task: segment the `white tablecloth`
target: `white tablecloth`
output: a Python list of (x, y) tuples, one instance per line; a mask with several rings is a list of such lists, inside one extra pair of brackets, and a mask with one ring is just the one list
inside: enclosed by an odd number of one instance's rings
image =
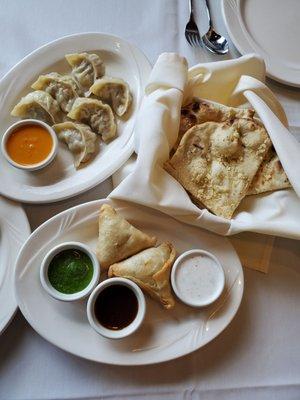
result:
[[(13, 322), (0, 338), (0, 399), (129, 399), (133, 398), (164, 399), (263, 399), (300, 399), (300, 303), (299, 299), (300, 279), (300, 251), (298, 242), (277, 238), (271, 258), (270, 273), (266, 275), (245, 269), (245, 294), (239, 313), (222, 335), (204, 348), (182, 359), (160, 365), (134, 368), (100, 365), (74, 357), (56, 348), (37, 335), (18, 312)], [(67, 34), (88, 31), (101, 31), (120, 35), (140, 47), (153, 63), (162, 51), (176, 51), (186, 56), (191, 65), (199, 61), (219, 59), (198, 49), (194, 50), (188, 47), (183, 34), (188, 14), (187, 0), (84, 0), (26, 0), (0, 0), (0, 23), (1, 29), (0, 48), (1, 52), (0, 69), (1, 76), (21, 58), (42, 44)], [(53, 215), (73, 205), (106, 196), (111, 191), (111, 181), (108, 180), (89, 192), (64, 202), (42, 206), (24, 206), (33, 229)], [(285, 108), (294, 133), (300, 132), (300, 91), (272, 83), (272, 87), (279, 96)], [(219, 31), (226, 34), (220, 8), (220, 0), (210, 0), (213, 7), (213, 18)], [(202, 2), (197, 0), (198, 20), (204, 31), (206, 26), (200, 17)], [(230, 56), (237, 56), (236, 52), (232, 50)]]

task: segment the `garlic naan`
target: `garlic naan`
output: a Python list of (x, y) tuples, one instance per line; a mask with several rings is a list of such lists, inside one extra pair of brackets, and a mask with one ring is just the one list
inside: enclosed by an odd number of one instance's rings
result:
[(291, 185), (275, 150), (272, 146), (269, 150), (258, 171), (255, 176), (247, 193), (247, 195), (258, 194), (265, 192), (289, 188), (291, 187)]
[(270, 146), (271, 142), (265, 129), (260, 125), (249, 119), (243, 118), (237, 118), (231, 122), (207, 122), (193, 127), (185, 133), (175, 153), (165, 165), (165, 169), (199, 202), (217, 215), (230, 219), (243, 198), (246, 194), (251, 183)]
[[(206, 122), (227, 122), (231, 123), (235, 118), (246, 118), (260, 124), (263, 128), (264, 126), (255, 115), (254, 109), (235, 108), (216, 103), (205, 101), (195, 97), (191, 102), (184, 106), (181, 110), (180, 128), (178, 138), (174, 150), (175, 151), (179, 144), (182, 137), (187, 130), (196, 125)], [(270, 148), (257, 173), (255, 176), (247, 194), (255, 194), (287, 188), (291, 186), (286, 175), (277, 155), (274, 148)]]
[(190, 103), (184, 106), (181, 110), (181, 115), (179, 132), (176, 148), (178, 145), (184, 133), (192, 127), (200, 124), (206, 122), (222, 122), (229, 121), (235, 118), (244, 118), (251, 119), (254, 114), (254, 109), (244, 109), (229, 107), (221, 104), (208, 102), (195, 97)]

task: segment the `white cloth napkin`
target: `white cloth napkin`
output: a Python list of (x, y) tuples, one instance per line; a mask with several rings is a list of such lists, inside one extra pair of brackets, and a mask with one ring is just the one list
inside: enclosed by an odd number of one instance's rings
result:
[(137, 160), (133, 170), (113, 191), (109, 197), (133, 202), (157, 209), (172, 216), (180, 221), (207, 229), (222, 235), (231, 235), (245, 231), (249, 231), (300, 239), (300, 200), (292, 189), (278, 191), (256, 196), (245, 196), (232, 220), (228, 220), (214, 215), (205, 209), (201, 210), (193, 204), (183, 187), (164, 170), (162, 165), (169, 158), (169, 152), (176, 140), (179, 124), (181, 103), (194, 96), (228, 105), (245, 107), (248, 105), (242, 93), (246, 90), (251, 90), (263, 99), (284, 125), (288, 124), (282, 107), (273, 94), (263, 82), (265, 78), (265, 67), (262, 59), (255, 55), (247, 55), (234, 60), (222, 61), (196, 65), (188, 71), (185, 59), (176, 54), (162, 54), (158, 59), (153, 69), (137, 119), (135, 130)]

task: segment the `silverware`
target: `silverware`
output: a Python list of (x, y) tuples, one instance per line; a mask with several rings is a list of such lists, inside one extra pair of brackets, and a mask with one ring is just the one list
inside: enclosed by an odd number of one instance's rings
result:
[(205, 0), (206, 6), (207, 17), (208, 17), (209, 28), (206, 34), (202, 36), (202, 41), (205, 47), (211, 52), (215, 54), (220, 54), (222, 55), (228, 53), (229, 48), (228, 45), (226, 38), (217, 33), (213, 28), (211, 19), (211, 15), (210, 8), (208, 0)]
[(190, 45), (196, 47), (196, 46), (200, 46), (202, 45), (201, 41), (201, 37), (196, 23), (194, 17), (194, 13), (193, 0), (189, 0), (190, 17), (185, 29), (185, 35), (186, 39)]

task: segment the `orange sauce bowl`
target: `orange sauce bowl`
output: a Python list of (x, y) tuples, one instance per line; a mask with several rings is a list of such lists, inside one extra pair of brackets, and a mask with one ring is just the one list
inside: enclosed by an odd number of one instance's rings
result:
[(50, 126), (41, 121), (33, 119), (27, 119), (15, 123), (8, 128), (2, 137), (1, 148), (3, 154), (7, 161), (13, 166), (22, 170), (33, 171), (43, 168), (50, 164), (56, 156), (58, 147), (58, 142), (56, 134)]

